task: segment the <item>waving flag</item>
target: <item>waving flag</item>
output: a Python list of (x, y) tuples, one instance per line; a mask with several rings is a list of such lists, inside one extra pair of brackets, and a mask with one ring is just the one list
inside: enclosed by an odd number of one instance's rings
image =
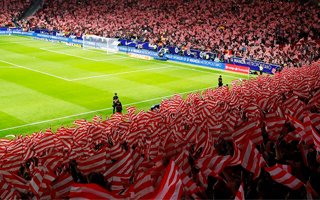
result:
[(182, 182), (178, 169), (179, 168), (175, 165), (174, 161), (170, 161), (170, 163), (167, 167), (163, 178), (155, 194), (152, 198), (153, 199), (169, 199), (173, 200), (176, 199), (181, 199), (182, 193), (183, 191)]
[(251, 141), (248, 141), (244, 144), (243, 145), (241, 153), (241, 165), (246, 169), (254, 174), (254, 178), (256, 178), (260, 175), (261, 169), (261, 167), (265, 165), (265, 162), (262, 156), (254, 146)]
[(243, 183), (241, 183), (235, 197), (235, 200), (244, 200), (245, 199), (244, 194), (244, 192)]
[(266, 171), (269, 173), (273, 180), (290, 188), (291, 189), (296, 190), (300, 188), (300, 187), (304, 185), (300, 180), (295, 177), (288, 171), (283, 166), (276, 164), (275, 166), (271, 167), (265, 167), (265, 171)]
[(306, 115), (304, 119), (304, 124), (306, 135), (311, 135), (313, 139), (314, 144), (316, 147), (319, 152), (320, 150), (320, 136), (315, 129), (312, 124), (312, 122), (310, 118), (310, 115)]
[(203, 170), (205, 175), (209, 175), (208, 171), (209, 169), (211, 174), (212, 172), (212, 171), (216, 174), (220, 174), (229, 163), (230, 158), (232, 158), (228, 155), (226, 156), (214, 155), (216, 156), (210, 155), (207, 156), (198, 160), (195, 165), (200, 169), (202, 169)]
[(299, 120), (291, 116), (287, 115), (287, 117), (295, 128), (295, 133), (299, 135), (302, 141), (303, 141), (307, 144), (313, 144), (313, 140), (312, 135), (308, 132), (305, 131), (305, 127), (303, 123)]
[(281, 131), (284, 127), (286, 120), (285, 118), (279, 117), (270, 117), (265, 120), (265, 125), (266, 131), (270, 140), (277, 140), (281, 133)]
[(153, 184), (154, 181), (152, 179), (151, 174), (147, 173), (141, 177), (133, 186), (133, 191), (130, 197), (133, 199), (146, 199), (147, 196), (151, 196), (155, 190)]
[(1, 175), (3, 180), (0, 180), (0, 182), (6, 183), (8, 184), (17, 190), (17, 191), (22, 192), (27, 192), (29, 188), (28, 184), (27, 186), (27, 181), (19, 176), (15, 174), (8, 171), (6, 171), (0, 170), (0, 177)]
[(64, 197), (67, 197), (69, 194), (71, 186), (74, 182), (72, 177), (71, 174), (70, 174), (64, 173), (66, 174), (62, 174), (57, 178), (52, 186), (53, 194), (53, 198), (58, 199), (60, 199)]
[(100, 186), (96, 184), (91, 183), (89, 184), (72, 184), (72, 186), (70, 188), (70, 193), (69, 195), (70, 199), (75, 199), (73, 200), (80, 199), (89, 199), (87, 200), (94, 199), (121, 199), (121, 197), (108, 191)]
[(132, 157), (131, 150), (129, 150), (123, 155), (122, 156), (122, 157), (118, 159), (118, 161), (114, 163), (111, 167), (107, 169), (107, 171), (103, 174), (106, 179), (107, 179), (113, 176), (113, 175), (120, 174), (127, 175), (132, 173), (133, 169), (133, 161)]
[(9, 184), (3, 179), (2, 175), (0, 175), (0, 199), (19, 199), (20, 197), (20, 196), (17, 190)]
[(102, 149), (94, 155), (84, 159), (78, 159), (77, 162), (79, 170), (85, 175), (87, 175), (91, 173), (92, 172), (104, 172), (106, 169), (107, 165), (106, 156), (106, 152), (104, 147), (103, 149)]

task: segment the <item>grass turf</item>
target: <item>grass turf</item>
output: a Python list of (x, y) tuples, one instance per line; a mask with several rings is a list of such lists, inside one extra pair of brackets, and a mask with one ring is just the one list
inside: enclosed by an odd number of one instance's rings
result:
[(24, 37), (12, 36), (0, 36), (0, 138), (10, 134), (27, 134), (48, 128), (56, 129), (61, 126), (70, 126), (75, 119), (92, 119), (94, 115), (109, 116), (112, 112), (112, 99), (114, 92), (117, 92), (124, 108), (128, 105), (133, 105), (140, 109), (148, 109), (153, 105), (159, 103), (162, 99), (179, 93), (184, 94), (217, 86), (217, 81), (219, 74), (223, 76), (224, 83), (229, 83), (235, 79), (247, 79), (246, 75), (232, 73), (189, 65), (171, 62), (156, 61), (154, 60), (148, 61), (131, 58), (124, 54), (108, 54), (102, 51), (90, 50), (84, 50), (78, 47), (68, 46), (64, 44), (42, 41)]

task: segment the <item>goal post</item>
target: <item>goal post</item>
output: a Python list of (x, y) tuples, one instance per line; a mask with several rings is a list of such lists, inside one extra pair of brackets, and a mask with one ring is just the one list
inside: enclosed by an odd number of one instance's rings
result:
[(83, 38), (83, 46), (82, 44), (83, 49), (98, 49), (103, 50), (107, 52), (107, 54), (117, 53), (119, 49), (118, 50), (118, 46), (120, 43), (117, 38), (107, 38), (94, 35), (84, 35)]

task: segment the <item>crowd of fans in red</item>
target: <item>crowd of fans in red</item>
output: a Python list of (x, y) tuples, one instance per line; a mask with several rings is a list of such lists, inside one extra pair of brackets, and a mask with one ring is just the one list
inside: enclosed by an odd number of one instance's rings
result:
[[(272, 77), (261, 76), (253, 80), (234, 83), (232, 89), (222, 87), (215, 90), (210, 89), (200, 94), (190, 94), (185, 100), (178, 96), (162, 101), (159, 108), (152, 111), (135, 113), (135, 108), (129, 108), (127, 115), (116, 114), (106, 120), (97, 118), (92, 122), (78, 120), (74, 128), (60, 128), (55, 134), (50, 131), (12, 140), (0, 139), (0, 199), (27, 198), (59, 199), (69, 197), (84, 197), (76, 193), (86, 188), (94, 191), (97, 187), (87, 183), (93, 183), (101, 187), (96, 194), (107, 194), (114, 199), (119, 198), (153, 198), (157, 195), (169, 195), (164, 186), (167, 182), (176, 188), (180, 185), (181, 190), (172, 190), (180, 193), (174, 197), (212, 199), (233, 198), (242, 182), (244, 197), (252, 199), (319, 198), (320, 160), (320, 62), (299, 68), (286, 69)], [(319, 12), (315, 7), (282, 1), (260, 1), (254, 4), (226, 1), (169, 1), (129, 0), (123, 1), (91, 0), (85, 1), (49, 0), (42, 10), (27, 21), (23, 22), (23, 26), (54, 29), (73, 34), (89, 33), (111, 37), (135, 38), (165, 45), (176, 45), (187, 48), (195, 48), (222, 53), (229, 50), (233, 54), (247, 58), (262, 59), (267, 62), (292, 65), (294, 63), (304, 64), (319, 59)], [(0, 25), (8, 25), (27, 5), (18, 1), (2, 0), (0, 4), (5, 12), (0, 15)], [(175, 181), (166, 175), (168, 169), (173, 170)], [(87, 185), (74, 185), (81, 182)], [(280, 173), (272, 174), (274, 169)]]
[(29, 0), (24, 1), (20, 0), (1, 0), (0, 3), (0, 10), (1, 8), (0, 17), (0, 27), (11, 26), (9, 27), (14, 27), (14, 25), (13, 21), (20, 16), (23, 11), (29, 6), (31, 1)]
[[(149, 41), (154, 44), (179, 46), (183, 49), (193, 48), (224, 55), (225, 59), (232, 55), (252, 59), (262, 60), (268, 63), (278, 64), (291, 66), (309, 64), (320, 57), (320, 15), (319, 8), (309, 4), (301, 4), (297, 2), (288, 2), (284, 0), (268, 0), (252, 1), (255, 3), (248, 3), (244, 0), (231, 0), (214, 1), (204, 0), (200, 1), (180, 0), (169, 1), (163, 0), (156, 1), (144, 0), (96, 0), (78, 1), (46, 0), (43, 9), (39, 11), (24, 24), (25, 27), (36, 27), (62, 31), (67, 35), (72, 34), (79, 35), (87, 33), (109, 37), (136, 38), (143, 41)], [(8, 13), (3, 13), (0, 18), (0, 24), (7, 23), (15, 12), (10, 9)], [(16, 5), (10, 2), (10, 8), (22, 9), (21, 2), (17, 1)]]
[[(169, 199), (193, 198), (214, 199), (232, 199), (237, 194), (252, 199), (319, 199), (320, 181), (320, 63), (299, 68), (288, 68), (273, 76), (263, 76), (247, 81), (234, 81), (232, 89), (225, 87), (209, 89), (201, 93), (189, 94), (185, 100), (179, 95), (162, 101), (158, 109), (136, 112), (135, 108), (129, 106), (127, 114), (115, 114), (106, 120), (96, 117), (92, 121), (78, 120), (75, 127), (58, 129), (57, 133), (52, 133), (50, 129), (45, 132), (17, 138), (13, 140), (0, 139), (0, 199), (28, 199), (34, 197), (38, 199), (60, 199), (69, 197), (115, 199), (161, 199), (165, 196)], [(238, 190), (241, 182), (244, 190)]]

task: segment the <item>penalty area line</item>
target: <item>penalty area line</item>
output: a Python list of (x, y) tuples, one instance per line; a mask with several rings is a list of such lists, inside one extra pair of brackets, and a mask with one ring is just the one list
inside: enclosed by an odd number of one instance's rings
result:
[(70, 81), (75, 81), (91, 79), (95, 78), (106, 77), (110, 77), (119, 75), (135, 73), (139, 72), (152, 71), (162, 69), (170, 68), (170, 66), (167, 66), (163, 67), (157, 67), (144, 69), (140, 70), (137, 70), (122, 72), (110, 74), (105, 74), (93, 76), (88, 77), (84, 77), (80, 78), (70, 79)]
[[(124, 60), (129, 59), (124, 57), (112, 58), (100, 59), (96, 59), (85, 57), (78, 55), (71, 54), (60, 51), (54, 50), (51, 49), (53, 48), (39, 48), (39, 49), (50, 52), (62, 55), (64, 55), (68, 56), (82, 59), (96, 62), (112, 61), (115, 60)], [(59, 46), (59, 48), (55, 48), (53, 49), (58, 49), (62, 47)]]
[(0, 59), (0, 62), (8, 64), (15, 67), (20, 68), (31, 71), (35, 72), (49, 76), (60, 79), (66, 81), (70, 81), (69, 79), (65, 78), (55, 75), (45, 72), (33, 69), (20, 65), (19, 65), (6, 61)]
[[(72, 117), (76, 117), (89, 114), (95, 113), (103, 111), (111, 110), (113, 108), (104, 108), (102, 109), (94, 110), (86, 112), (71, 115), (55, 118), (46, 120), (35, 122), (30, 123), (22, 125), (0, 129), (0, 132), (17, 129), (20, 128), (27, 127), (35, 125), (42, 124), (49, 122), (72, 118)], [(148, 102), (151, 102), (157, 100), (161, 100), (166, 98), (171, 97), (177, 94), (185, 94), (200, 91), (201, 91), (214, 87), (207, 87), (205, 88), (199, 89), (182, 92), (164, 96), (154, 98), (140, 101), (122, 105), (125, 106), (130, 106)]]
[(5, 136), (6, 138), (10, 137), (14, 137), (12, 138), (17, 137), (15, 135), (11, 134)]

